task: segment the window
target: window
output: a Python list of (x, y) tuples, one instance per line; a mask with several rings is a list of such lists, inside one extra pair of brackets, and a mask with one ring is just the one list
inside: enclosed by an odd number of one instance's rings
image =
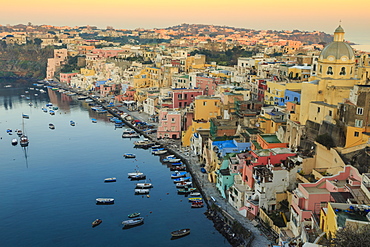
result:
[(317, 108), (317, 113), (320, 113), (320, 107)]
[(329, 110), (329, 116), (332, 116), (332, 112), (333, 111)]
[(214, 102), (214, 105), (217, 106), (217, 102)]
[(340, 75), (346, 75), (345, 67), (342, 67), (340, 73)]
[(359, 137), (359, 132), (354, 132), (354, 136), (357, 137)]
[(363, 108), (359, 107), (356, 109), (356, 114), (359, 115), (363, 115)]
[(175, 131), (175, 127), (171, 127), (171, 130), (174, 131)]
[(203, 106), (206, 106), (206, 101), (204, 101), (203, 104)]
[(327, 75), (333, 75), (332, 67), (330, 65), (327, 70)]
[(355, 119), (355, 127), (361, 127), (359, 128), (363, 127), (363, 120), (361, 120)]
[(175, 122), (175, 118), (171, 118), (171, 121), (174, 122)]

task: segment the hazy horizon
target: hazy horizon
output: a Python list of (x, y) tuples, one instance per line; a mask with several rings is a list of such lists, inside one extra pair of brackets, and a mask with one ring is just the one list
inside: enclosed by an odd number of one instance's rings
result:
[(73, 26), (83, 26), (87, 25), (96, 26), (101, 29), (111, 26), (116, 29), (157, 28), (164, 28), (179, 25), (183, 23), (214, 25), (260, 30), (283, 30), (322, 31), (331, 35), (340, 23), (345, 31), (345, 39), (358, 44), (370, 44), (370, 16), (367, 12), (370, 7), (370, 0), (356, 0), (352, 1), (342, 0), (315, 0), (305, 3), (289, 0), (274, 1), (268, 0), (261, 2), (250, 2), (243, 0), (218, 1), (202, 0), (204, 1), (189, 0), (183, 3), (166, 0), (159, 0), (155, 1), (143, 0), (139, 2), (123, 0), (81, 0), (77, 1), (67, 0), (62, 1), (58, 0), (51, 2), (47, 0), (20, 0), (16, 1), (7, 1), (2, 4), (2, 10), (0, 16), (0, 24), (7, 25), (26, 24), (30, 22), (34, 25)]

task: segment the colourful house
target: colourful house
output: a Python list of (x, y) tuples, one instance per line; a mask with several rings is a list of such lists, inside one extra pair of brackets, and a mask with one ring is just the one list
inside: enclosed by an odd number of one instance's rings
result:
[(257, 139), (256, 141), (252, 141), (251, 149), (253, 150), (262, 149), (283, 148), (287, 148), (288, 147), (288, 143), (283, 143), (278, 139), (276, 134), (257, 134)]
[(202, 95), (203, 95), (203, 90), (199, 89), (176, 89), (172, 91), (172, 100), (173, 104), (172, 108), (185, 108), (191, 104), (195, 99), (197, 96)]
[(177, 139), (181, 137), (181, 113), (176, 111), (171, 111), (161, 110), (159, 114), (159, 123), (157, 131), (157, 138), (164, 138)]

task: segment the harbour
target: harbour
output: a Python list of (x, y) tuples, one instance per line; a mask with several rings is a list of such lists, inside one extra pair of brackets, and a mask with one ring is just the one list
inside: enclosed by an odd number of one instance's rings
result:
[[(108, 241), (117, 245), (123, 243), (127, 246), (139, 246), (150, 245), (154, 241), (161, 246), (230, 246), (226, 239), (214, 228), (213, 223), (204, 215), (206, 208), (192, 208), (185, 195), (178, 195), (177, 189), (170, 176), (174, 172), (160, 162), (160, 156), (153, 156), (150, 150), (133, 148), (134, 139), (122, 138), (122, 129), (114, 126), (105, 114), (97, 113), (91, 110), (87, 103), (76, 100), (69, 96), (50, 89), (47, 94), (30, 95), (30, 100), (19, 96), (25, 93), (25, 88), (2, 88), (0, 90), (0, 101), (2, 105), (0, 109), (1, 148), (0, 185), (7, 200), (3, 204), (0, 217), (3, 221), (3, 237), (0, 241), (0, 246), (73, 246), (90, 245), (95, 246), (104, 244)], [(137, 183), (127, 178), (127, 173), (139, 170), (145, 173), (153, 186), (150, 190), (149, 197), (135, 194), (134, 190)], [(22, 128), (22, 113), (28, 114), (29, 118), (24, 120), (24, 130), (29, 138), (29, 146), (22, 148), (19, 144), (14, 146), (10, 143), (15, 135), (8, 135), (5, 130)], [(122, 221), (126, 220), (128, 214), (138, 211), (145, 220), (144, 224), (128, 229), (122, 229)], [(191, 235), (171, 241), (171, 231), (183, 228), (191, 228)], [(115, 198), (114, 205), (96, 205), (95, 200), (104, 197)], [(41, 109), (49, 102), (58, 107), (53, 116)], [(123, 158), (123, 153), (135, 153), (137, 158), (129, 159)], [(98, 218), (103, 222), (95, 228), (91, 228), (91, 222)], [(113, 183), (104, 183), (104, 178), (114, 177), (118, 180)], [(47, 126), (51, 123), (56, 127), (52, 130)], [(91, 121), (92, 117), (98, 121), (94, 125)], [(74, 125), (69, 124), (73, 119)], [(31, 100), (33, 105), (28, 105)]]

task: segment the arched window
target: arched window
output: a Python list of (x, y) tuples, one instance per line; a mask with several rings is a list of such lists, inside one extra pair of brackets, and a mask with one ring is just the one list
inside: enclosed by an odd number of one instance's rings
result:
[(327, 75), (333, 75), (332, 67), (330, 65), (327, 70)]
[(340, 75), (346, 75), (345, 67), (342, 67), (340, 73)]

